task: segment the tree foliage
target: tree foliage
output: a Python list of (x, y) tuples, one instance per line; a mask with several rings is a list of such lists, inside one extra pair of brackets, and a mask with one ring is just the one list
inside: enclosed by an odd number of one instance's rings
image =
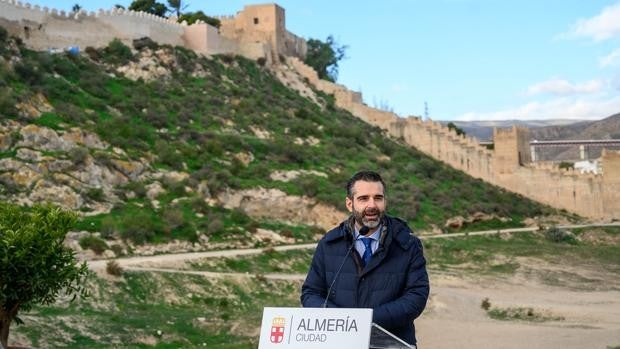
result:
[(183, 0), (168, 0), (169, 11), (177, 16), (177, 18), (181, 16), (181, 12), (188, 6), (187, 4), (183, 4)]
[(129, 10), (136, 11), (140, 12), (140, 11), (153, 14), (164, 18), (168, 11), (168, 7), (164, 4), (156, 1), (157, 0), (133, 0), (129, 7)]
[(449, 122), (447, 125), (447, 126), (450, 130), (454, 130), (457, 134), (458, 135), (466, 135), (466, 132), (462, 129), (452, 122)]
[(311, 39), (307, 41), (308, 50), (305, 61), (306, 64), (312, 67), (317, 71), (319, 78), (335, 82), (338, 76), (338, 62), (345, 58), (347, 46), (338, 44), (331, 35), (327, 37), (326, 42), (316, 39)]
[(78, 264), (74, 252), (63, 244), (66, 233), (75, 223), (76, 215), (51, 206), (36, 206), (29, 210), (10, 204), (0, 203), (0, 343), (7, 348), (9, 329), (12, 322), (21, 323), (17, 312), (30, 310), (36, 304), (47, 305), (53, 303), (62, 292), (68, 296), (87, 296), (84, 281), (88, 274), (87, 263)]
[(179, 16), (178, 21), (179, 22), (185, 21), (189, 24), (193, 24), (199, 20), (201, 20), (215, 27), (220, 28), (221, 24), (220, 20), (216, 18), (208, 16), (202, 11), (197, 11), (193, 12), (188, 12), (183, 14)]

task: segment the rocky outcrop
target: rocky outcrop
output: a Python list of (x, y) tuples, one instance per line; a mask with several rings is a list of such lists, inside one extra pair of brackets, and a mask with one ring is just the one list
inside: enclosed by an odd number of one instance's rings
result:
[(447, 220), (444, 226), (447, 228), (459, 229), (463, 227), (464, 225), (478, 222), (483, 221), (488, 221), (493, 219), (497, 219), (503, 222), (510, 220), (509, 218), (503, 217), (498, 216), (494, 214), (486, 214), (482, 212), (475, 212), (475, 213), (466, 218), (461, 216), (456, 216), (451, 218)]
[(35, 119), (41, 116), (45, 112), (49, 112), (53, 111), (53, 107), (49, 103), (45, 97), (40, 93), (39, 93), (26, 100), (16, 104), (16, 108), (20, 116), (25, 117), (31, 119)]
[(331, 229), (345, 219), (347, 215), (333, 207), (319, 203), (314, 199), (303, 196), (291, 196), (278, 189), (269, 189), (259, 188), (238, 191), (228, 190), (224, 191), (218, 195), (218, 200), (225, 208), (232, 209), (238, 208), (242, 210), (251, 217), (258, 218), (268, 218), (288, 222), (294, 224), (302, 224), (318, 226), (326, 230)]
[(326, 178), (328, 177), (326, 173), (321, 172), (313, 170), (292, 170), (288, 171), (275, 171), (270, 174), (270, 179), (277, 181), (288, 182), (295, 179), (300, 176), (317, 176)]
[[(125, 153), (119, 149), (107, 150), (112, 148), (95, 134), (76, 128), (60, 131), (31, 124), (25, 126), (13, 121), (0, 123), (0, 142), (6, 151), (15, 151), (15, 157), (0, 159), (0, 183), (11, 187), (0, 192), (7, 195), (4, 199), (26, 205), (47, 202), (53, 203), (67, 209), (78, 210), (87, 209), (92, 214), (108, 212), (117, 198), (114, 192), (114, 188), (147, 175), (148, 165), (145, 160), (137, 161), (128, 160)], [(94, 189), (101, 190), (103, 195), (98, 194), (99, 203), (87, 194)], [(96, 152), (106, 154), (95, 158), (89, 154)], [(19, 141), (15, 143), (13, 135), (19, 134)]]

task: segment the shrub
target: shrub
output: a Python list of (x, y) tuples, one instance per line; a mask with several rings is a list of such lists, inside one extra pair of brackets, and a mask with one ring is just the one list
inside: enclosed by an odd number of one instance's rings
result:
[(577, 242), (574, 235), (570, 232), (565, 230), (560, 229), (556, 227), (551, 227), (544, 232), (545, 238), (553, 242), (558, 243), (565, 243), (574, 244)]
[(481, 308), (487, 311), (490, 309), (491, 305), (489, 298), (484, 298), (481, 303)]
[(89, 156), (89, 150), (83, 147), (77, 147), (70, 150), (69, 149), (68, 155), (69, 159), (75, 164), (73, 165), (84, 165)]
[(11, 89), (2, 87), (0, 90), (0, 115), (5, 116), (11, 116), (17, 114), (17, 110), (14, 106), (17, 104), (17, 100)]
[(155, 151), (158, 155), (159, 161), (164, 164), (174, 169), (179, 170), (183, 170), (183, 158), (177, 152), (177, 147), (173, 145), (163, 141), (158, 141), (155, 146)]
[(23, 61), (14, 65), (14, 70), (21, 79), (31, 85), (38, 85), (42, 82), (43, 78), (43, 73), (40, 68), (36, 62), (29, 60), (23, 60)]
[(310, 197), (314, 197), (319, 193), (320, 187), (317, 179), (313, 176), (303, 176), (295, 181), (297, 185), (301, 190), (303, 195)]
[(8, 36), (8, 32), (5, 28), (0, 26), (0, 43), (4, 44), (5, 43), (7, 42)]
[(102, 188), (91, 188), (86, 191), (85, 196), (91, 201), (100, 202), (98, 201), (103, 201), (105, 198), (105, 194)]
[(139, 50), (141, 50), (146, 47), (152, 50), (156, 49), (158, 44), (154, 42), (151, 38), (147, 37), (141, 37), (143, 38), (135, 39), (133, 41), (133, 45), (134, 49)]
[(257, 64), (260, 66), (265, 66), (266, 62), (266, 58), (262, 57), (259, 57), (257, 60)]
[(93, 235), (82, 237), (79, 241), (80, 246), (84, 249), (90, 249), (98, 255), (101, 255), (108, 247), (105, 241)]
[(128, 190), (134, 192), (137, 198), (145, 198), (147, 193), (147, 189), (144, 183), (143, 182), (139, 182), (135, 181), (137, 182), (130, 182), (126, 184), (123, 188), (126, 192)]
[(169, 233), (185, 224), (185, 220), (183, 214), (181, 210), (177, 208), (168, 208), (163, 211), (162, 217), (165, 224), (164, 231)]
[(124, 44), (121, 40), (115, 38), (109, 43), (107, 47), (103, 49), (103, 57), (105, 62), (112, 64), (126, 64), (134, 58), (133, 54), (130, 48)]
[(124, 254), (122, 246), (118, 244), (114, 244), (110, 246), (110, 249), (114, 252), (115, 256), (121, 256)]
[(116, 261), (112, 260), (106, 263), (106, 272), (111, 275), (118, 276), (122, 276), (123, 272), (123, 270), (121, 266)]
[(209, 235), (213, 235), (220, 232), (224, 229), (224, 225), (222, 221), (219, 217), (214, 217), (216, 218), (212, 218), (207, 226), (207, 231)]
[(170, 193), (177, 197), (185, 196), (186, 194), (186, 181), (177, 181), (170, 179), (164, 179), (163, 183), (163, 187)]
[(142, 244), (149, 241), (154, 237), (157, 230), (157, 226), (152, 216), (145, 212), (139, 212), (132, 215), (124, 216), (119, 223), (121, 231), (120, 230), (121, 237), (125, 240), (129, 240), (136, 244)]
[(98, 61), (101, 59), (101, 55), (98, 50), (91, 46), (87, 46), (85, 49), (85, 53), (89, 56), (90, 59), (94, 61)]

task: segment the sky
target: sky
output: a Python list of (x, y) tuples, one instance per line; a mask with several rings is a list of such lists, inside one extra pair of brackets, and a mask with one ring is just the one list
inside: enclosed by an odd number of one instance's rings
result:
[[(339, 64), (338, 82), (363, 93), (365, 104), (391, 110), (403, 117), (428, 115), (432, 120), (492, 120), (601, 119), (620, 112), (620, 0), (371, 0), (363, 1), (341, 0), (278, 0), (278, 4), (286, 10), (286, 28), (298, 36), (324, 40), (331, 34), (339, 45), (347, 45), (346, 56)], [(233, 15), (245, 5), (268, 2), (247, 0), (205, 1), (188, 1), (187, 11), (201, 10), (209, 15)], [(114, 4), (129, 5), (130, 0), (29, 0), (30, 3), (68, 11), (76, 2), (89, 11), (112, 8)]]

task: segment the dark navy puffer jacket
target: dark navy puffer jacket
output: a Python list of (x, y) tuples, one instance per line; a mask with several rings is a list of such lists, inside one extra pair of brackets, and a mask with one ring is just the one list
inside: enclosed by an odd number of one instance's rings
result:
[(325, 301), (328, 289), (334, 278), (348, 251), (352, 249), (346, 260), (327, 300), (327, 307), (356, 308), (373, 308), (373, 321), (407, 342), (412, 344), (416, 344), (413, 320), (419, 316), (425, 307), (429, 293), (429, 283), (425, 260), (420, 240), (414, 236), (405, 222), (399, 219), (385, 216), (378, 248), (365, 268), (361, 267), (361, 258), (353, 246), (353, 222), (352, 217), (327, 233), (318, 243), (309, 272), (302, 287), (301, 301), (304, 307), (321, 307)]

